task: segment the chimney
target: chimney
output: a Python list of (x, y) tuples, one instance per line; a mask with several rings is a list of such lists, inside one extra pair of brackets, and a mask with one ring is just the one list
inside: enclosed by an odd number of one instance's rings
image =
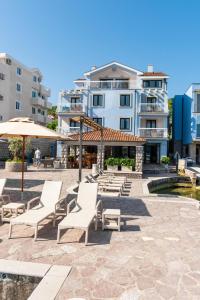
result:
[(94, 71), (97, 67), (96, 66), (92, 66), (91, 69), (91, 71)]
[(154, 72), (153, 69), (153, 65), (152, 64), (148, 64), (147, 67), (147, 72), (151, 72), (150, 73)]

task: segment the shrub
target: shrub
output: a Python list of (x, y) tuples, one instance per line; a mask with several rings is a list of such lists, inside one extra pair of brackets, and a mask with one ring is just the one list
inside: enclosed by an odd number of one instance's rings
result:
[[(8, 147), (12, 157), (12, 158), (13, 159), (8, 161), (21, 162), (22, 160), (22, 156), (23, 142), (22, 138), (11, 138), (13, 139), (9, 139), (9, 145)], [(27, 151), (31, 150), (30, 149), (30, 141), (28, 140), (26, 140), (26, 146), (25, 144), (26, 150)]]
[(170, 158), (166, 156), (162, 156), (161, 159), (161, 163), (165, 164), (169, 164), (170, 160)]
[(105, 165), (110, 166), (114, 166), (119, 165), (119, 158), (115, 158), (111, 157), (105, 160)]
[(120, 164), (121, 166), (125, 166), (131, 169), (133, 167), (134, 169), (135, 165), (135, 160), (133, 159), (127, 158), (124, 158), (120, 159)]

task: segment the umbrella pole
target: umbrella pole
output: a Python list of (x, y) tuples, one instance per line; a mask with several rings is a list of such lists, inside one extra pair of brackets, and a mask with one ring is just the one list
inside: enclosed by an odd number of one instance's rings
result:
[(25, 136), (23, 136), (23, 140), (22, 153), (22, 173), (21, 188), (21, 193), (22, 191), (21, 197), (23, 201), (24, 182), (24, 167), (25, 153)]
[(83, 126), (82, 117), (80, 120), (80, 131), (79, 136), (80, 134), (79, 147), (79, 183), (81, 182), (82, 178), (82, 136)]

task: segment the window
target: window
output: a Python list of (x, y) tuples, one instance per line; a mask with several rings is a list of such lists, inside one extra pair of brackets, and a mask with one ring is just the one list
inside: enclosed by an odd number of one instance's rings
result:
[(154, 104), (156, 103), (157, 99), (156, 97), (147, 97), (147, 103)]
[(21, 110), (21, 105), (20, 101), (17, 100), (16, 103), (16, 110)]
[(32, 98), (36, 98), (37, 97), (37, 93), (34, 89), (32, 92)]
[(6, 64), (11, 65), (12, 63), (11, 59), (7, 58), (6, 59)]
[(130, 107), (130, 95), (120, 95), (120, 106), (125, 107)]
[(3, 95), (0, 95), (0, 101), (3, 101), (4, 98)]
[(5, 74), (1, 73), (0, 74), (0, 80), (5, 80)]
[(34, 74), (33, 79), (34, 80), (32, 81), (37, 82), (37, 78)]
[(75, 121), (71, 120), (70, 121), (70, 127), (79, 127), (79, 123)]
[(102, 118), (93, 118), (93, 121), (102, 126)]
[(111, 88), (111, 84), (113, 80), (114, 79), (110, 78), (108, 79), (100, 79), (100, 88), (105, 89), (110, 89)]
[(36, 114), (36, 110), (35, 107), (32, 107), (32, 114)]
[(3, 119), (3, 116), (1, 114), (0, 116), (0, 121), (4, 120)]
[(76, 103), (80, 103), (80, 98), (72, 97), (71, 98), (71, 103), (76, 104)]
[(45, 115), (45, 111), (41, 111), (41, 115), (45, 116), (43, 115)]
[(130, 130), (131, 129), (130, 124), (131, 126), (130, 122), (130, 118), (120, 118), (120, 130)]
[(196, 107), (196, 111), (194, 112), (200, 112), (200, 94), (197, 94), (197, 100)]
[(156, 120), (147, 120), (146, 123), (146, 128), (156, 128)]
[(18, 67), (17, 66), (17, 70), (16, 71), (17, 75), (21, 76), (22, 72), (22, 69)]
[(17, 83), (16, 86), (16, 90), (19, 92), (21, 92), (21, 84)]
[(98, 107), (102, 107), (103, 105), (103, 95), (93, 95), (93, 106)]
[(162, 88), (162, 80), (144, 80), (143, 83), (143, 87), (146, 88)]

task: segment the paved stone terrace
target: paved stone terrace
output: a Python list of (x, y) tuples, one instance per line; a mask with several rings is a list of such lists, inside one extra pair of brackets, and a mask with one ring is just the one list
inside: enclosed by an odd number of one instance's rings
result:
[[(135, 186), (141, 193), (141, 197), (123, 197), (119, 200), (104, 200), (104, 207), (120, 207), (127, 224), (122, 226), (121, 232), (111, 231), (94, 231), (92, 226), (89, 235), (90, 246), (84, 246), (84, 238), (81, 230), (70, 230), (62, 236), (62, 244), (56, 245), (56, 230), (50, 223), (39, 231), (39, 241), (33, 242), (33, 229), (22, 226), (14, 227), (14, 239), (7, 240), (8, 224), (0, 225), (0, 258), (13, 259), (54, 264), (71, 265), (73, 270), (65, 282), (56, 299), (61, 300), (77, 297), (92, 300), (108, 299), (133, 300), (163, 299), (194, 300), (200, 299), (200, 213), (194, 201), (177, 198), (159, 197), (142, 197), (141, 181), (133, 179), (131, 193), (133, 195)], [(62, 172), (44, 171), (27, 173), (26, 178), (30, 180), (26, 186), (27, 191), (40, 193), (44, 179), (62, 179), (64, 183), (63, 193), (65, 192), (65, 188), (75, 182), (77, 174), (76, 170), (67, 170)], [(0, 177), (19, 178), (19, 174), (7, 174), (1, 169)], [(13, 190), (18, 181), (11, 181)]]

